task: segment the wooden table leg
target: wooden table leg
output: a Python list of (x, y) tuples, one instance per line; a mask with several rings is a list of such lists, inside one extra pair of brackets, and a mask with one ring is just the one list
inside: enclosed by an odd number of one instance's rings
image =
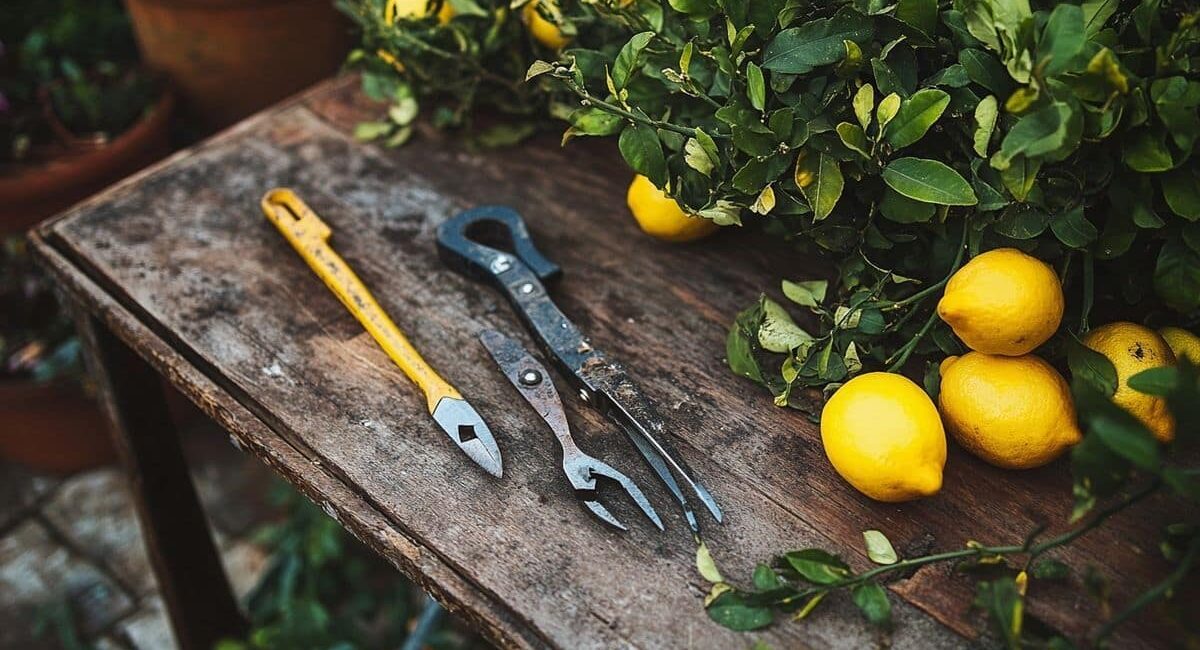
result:
[(130, 484), (148, 552), (179, 646), (184, 650), (210, 650), (219, 639), (243, 637), (247, 626), (232, 593), (186, 464), (178, 436), (169, 417), (160, 377), (147, 363), (108, 330), (103, 324), (80, 308), (76, 310), (76, 321), (90, 369), (111, 425), (116, 446)]

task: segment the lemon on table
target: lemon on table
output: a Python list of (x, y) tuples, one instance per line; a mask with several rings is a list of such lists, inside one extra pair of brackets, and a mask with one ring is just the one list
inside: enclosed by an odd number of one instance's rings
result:
[(972, 352), (960, 357), (950, 357), (942, 362), (939, 405), (946, 428), (965, 449), (991, 464), (1008, 469), (1026, 469), (1041, 466), (1053, 460), (1082, 439), (1068, 383), (1051, 365), (1035, 355), (1013, 357)]
[(1157, 331), (1171, 349), (1177, 360), (1185, 358), (1194, 364), (1200, 364), (1200, 337), (1186, 330), (1176, 327), (1164, 327)]
[(538, 7), (542, 0), (533, 0), (525, 5), (522, 15), (527, 28), (534, 39), (550, 49), (559, 50), (566, 46), (570, 40), (556, 24), (543, 16)]
[(1152, 368), (1173, 365), (1176, 359), (1172, 350), (1159, 334), (1143, 326), (1129, 322), (1113, 322), (1090, 331), (1082, 340), (1085, 345), (1108, 358), (1116, 369), (1118, 384), (1113, 401), (1140, 420), (1160, 442), (1170, 442), (1174, 437), (1174, 421), (1168, 410), (1164, 399), (1136, 391), (1127, 385), (1128, 379), (1142, 371)]
[(856, 489), (874, 499), (886, 502), (900, 502), (932, 495), (939, 491), (947, 452), (945, 434), (936, 408), (926, 393), (912, 381), (901, 375), (883, 372), (873, 372), (857, 376), (838, 389), (822, 409), (820, 428), (825, 453), (837, 472)]
[(1063, 314), (1064, 300), (1061, 284), (1052, 268), (1040, 260), (1013, 248), (1003, 248), (985, 252), (973, 258), (952, 276), (937, 307), (938, 314), (970, 349), (984, 353), (1017, 356), (1029, 353), (1046, 341), (1057, 330)]
[(627, 194), (627, 202), (630, 209), (642, 230), (657, 239), (674, 242), (688, 242), (704, 237), (716, 231), (720, 227), (711, 220), (686, 214), (674, 200), (667, 196), (644, 175), (636, 175), (629, 188)]

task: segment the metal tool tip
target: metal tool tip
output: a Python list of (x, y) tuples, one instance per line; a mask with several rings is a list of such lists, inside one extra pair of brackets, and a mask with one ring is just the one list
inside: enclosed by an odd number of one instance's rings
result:
[(469, 403), (462, 399), (447, 397), (443, 397), (437, 404), (432, 414), (433, 418), (462, 451), (478, 465), (490, 474), (498, 478), (502, 477), (503, 471), (502, 457), (497, 444), (489, 428)]

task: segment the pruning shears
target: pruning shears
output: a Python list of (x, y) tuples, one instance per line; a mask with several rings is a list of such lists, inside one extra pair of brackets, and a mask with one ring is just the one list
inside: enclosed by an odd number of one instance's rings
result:
[[(560, 268), (541, 254), (534, 245), (523, 219), (515, 210), (502, 206), (485, 206), (466, 211), (441, 224), (438, 230), (438, 248), (440, 257), (447, 266), (465, 275), (490, 283), (505, 295), (545, 352), (549, 355), (584, 401), (615, 421), (681, 506), (690, 528), (698, 534), (699, 525), (688, 499), (676, 480), (677, 476), (704, 505), (717, 523), (722, 521), (722, 512), (708, 490), (696, 480), (682, 459), (657, 434), (663, 430), (663, 421), (648, 399), (629, 377), (624, 368), (593, 347), (574, 324), (566, 317), (549, 296), (543, 283), (561, 276)], [(488, 246), (473, 238), (489, 228), (512, 244), (510, 253)]]

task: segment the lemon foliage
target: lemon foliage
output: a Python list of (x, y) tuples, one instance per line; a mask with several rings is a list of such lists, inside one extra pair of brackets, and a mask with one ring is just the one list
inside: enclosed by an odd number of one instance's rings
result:
[[(712, 619), (735, 630), (764, 627), (783, 615), (803, 619), (834, 593), (845, 591), (872, 624), (888, 626), (892, 616), (885, 583), (929, 563), (989, 568), (976, 599), (1007, 646), (1068, 647), (1062, 638), (1033, 638), (1023, 604), (1039, 585), (1079, 570), (1046, 557), (1155, 491), (1193, 505), (1200, 500), (1200, 476), (1156, 441), (1146, 424), (1113, 402), (1118, 390), (1148, 394), (1166, 404), (1175, 426), (1175, 447), (1194, 443), (1200, 432), (1200, 376), (1188, 361), (1131, 374), (1082, 342), (1094, 313), (1129, 314), (1146, 321), (1183, 322), (1200, 312), (1200, 69), (1200, 8), (1185, 0), (563, 0), (435, 0), (401, 15), (384, 0), (340, 0), (363, 29), (363, 47), (354, 53), (367, 94), (394, 104), (386, 119), (362, 128), (361, 138), (403, 142), (420, 103), (438, 125), (467, 125), (473, 106), (489, 106), (515, 118), (474, 136), (487, 144), (514, 142), (554, 118), (567, 124), (563, 138), (610, 137), (629, 166), (687, 213), (723, 226), (755, 226), (795, 247), (798, 260), (823, 259), (824, 278), (780, 268), (782, 302), (763, 296), (736, 317), (726, 343), (731, 370), (766, 387), (778, 405), (812, 409), (812, 388), (833, 389), (866, 371), (907, 369), (923, 358), (925, 392), (936, 399), (942, 377), (932, 360), (967, 352), (936, 306), (954, 273), (987, 251), (1011, 249), (1036, 262), (1037, 272), (1061, 284), (1061, 309), (1019, 343), (1070, 371), (1070, 391), (1083, 439), (1070, 451), (1076, 503), (1070, 529), (1050, 538), (1037, 530), (1004, 546), (977, 545), (930, 554), (884, 553), (889, 563), (864, 569), (819, 548), (787, 552), (756, 568), (749, 584), (725, 583), (706, 548), (702, 574), (714, 584), (705, 604)], [(1173, 570), (1131, 602), (1116, 604), (1089, 641), (1101, 643), (1130, 615), (1166, 599), (1200, 561), (1200, 532), (1184, 516), (1164, 534), (1162, 549)], [(967, 310), (959, 327), (987, 330), (989, 321)], [(880, 532), (867, 538), (870, 557), (891, 546)]]

